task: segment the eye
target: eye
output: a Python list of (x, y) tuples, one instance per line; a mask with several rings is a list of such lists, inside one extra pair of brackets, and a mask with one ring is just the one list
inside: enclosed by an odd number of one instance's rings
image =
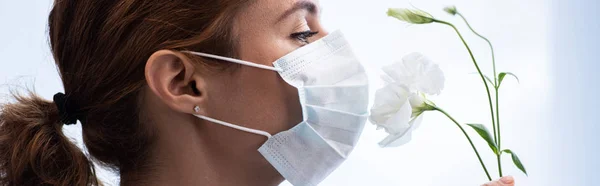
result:
[(318, 31), (313, 31), (309, 30), (307, 31), (299, 32), (291, 34), (290, 37), (299, 41), (304, 44), (309, 44), (309, 43), (308, 39), (313, 36), (319, 33)]

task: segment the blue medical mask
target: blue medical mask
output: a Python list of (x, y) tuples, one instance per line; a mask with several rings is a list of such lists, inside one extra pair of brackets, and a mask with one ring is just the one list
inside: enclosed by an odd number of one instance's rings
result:
[(296, 50), (275, 61), (272, 66), (267, 66), (245, 61), (197, 52), (185, 51), (191, 54), (269, 70), (275, 71), (289, 84), (297, 88), (300, 102), (302, 107), (303, 121), (291, 129), (272, 135), (267, 132), (244, 127), (201, 115), (194, 115), (199, 118), (229, 127), (267, 137), (266, 141), (258, 150), (279, 173), (293, 185), (304, 186), (317, 185), (342, 163), (354, 148), (361, 134), (368, 116), (368, 81), (364, 68), (357, 59), (340, 31), (336, 31), (321, 39)]

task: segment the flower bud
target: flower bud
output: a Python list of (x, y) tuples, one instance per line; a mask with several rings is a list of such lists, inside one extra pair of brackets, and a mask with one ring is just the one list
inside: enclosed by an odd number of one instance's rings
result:
[(433, 16), (432, 17), (429, 13), (419, 10), (413, 10), (401, 8), (389, 8), (387, 14), (388, 16), (393, 17), (406, 22), (416, 24), (426, 24), (431, 23), (434, 21)]
[(445, 8), (444, 7), (444, 11), (452, 15), (456, 15), (457, 14), (457, 10), (455, 6), (449, 6)]

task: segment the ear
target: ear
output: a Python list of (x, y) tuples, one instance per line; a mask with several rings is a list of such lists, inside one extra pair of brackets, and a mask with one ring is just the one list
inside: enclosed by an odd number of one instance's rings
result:
[(197, 73), (192, 61), (183, 54), (169, 50), (161, 50), (152, 54), (147, 61), (145, 68), (145, 75), (147, 83), (152, 92), (163, 101), (166, 105), (175, 110), (186, 113), (195, 114), (194, 109), (197, 105), (203, 110), (203, 106), (206, 98), (205, 83), (202, 77)]

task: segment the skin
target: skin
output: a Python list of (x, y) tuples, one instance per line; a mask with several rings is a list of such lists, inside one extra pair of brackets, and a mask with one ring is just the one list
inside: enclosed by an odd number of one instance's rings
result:
[(504, 177), (503, 177), (498, 180), (481, 185), (483, 186), (514, 186), (515, 184), (514, 178), (511, 176), (506, 176)]
[[(223, 186), (236, 185), (261, 186), (278, 185), (285, 179), (256, 150), (266, 141), (266, 137), (241, 131), (203, 120), (191, 115), (199, 114), (249, 128), (265, 131), (272, 134), (287, 130), (302, 121), (302, 115), (296, 89), (285, 82), (276, 72), (247, 66), (241, 66), (230, 72), (216, 72), (201, 68), (180, 52), (169, 50), (157, 51), (148, 59), (145, 70), (147, 85), (143, 94), (143, 111), (157, 130), (157, 143), (151, 154), (153, 168), (146, 173), (148, 181), (139, 185), (218, 185)], [(309, 30), (320, 32), (312, 37), (308, 38), (308, 43), (329, 34), (320, 26), (318, 0), (257, 0), (240, 11), (233, 26), (239, 43), (237, 49), (240, 59), (269, 66), (279, 58), (307, 44), (289, 35)], [(201, 109), (198, 113), (193, 110), (197, 106)]]

